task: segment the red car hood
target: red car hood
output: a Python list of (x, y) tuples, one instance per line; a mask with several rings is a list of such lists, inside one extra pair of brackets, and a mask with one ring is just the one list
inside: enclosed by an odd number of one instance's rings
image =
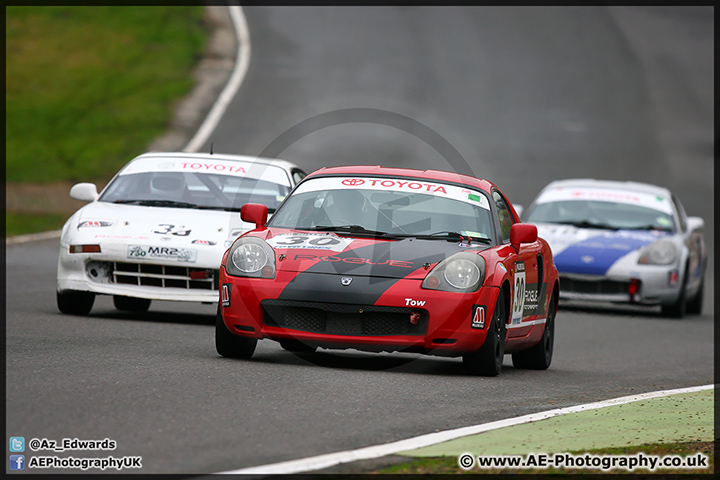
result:
[(431, 268), (442, 260), (456, 253), (464, 251), (477, 252), (488, 247), (480, 244), (468, 245), (442, 239), (430, 240), (411, 238), (396, 240), (343, 236), (332, 233), (295, 231), (284, 229), (268, 229), (248, 233), (265, 240), (276, 250), (277, 258), (276, 267), (278, 271), (285, 271), (360, 276), (372, 276), (390, 278), (414, 278), (423, 279)]

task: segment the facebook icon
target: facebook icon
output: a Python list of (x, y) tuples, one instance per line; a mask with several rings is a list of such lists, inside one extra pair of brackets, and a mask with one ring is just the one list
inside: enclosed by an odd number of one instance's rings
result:
[(10, 458), (10, 469), (13, 470), (24, 470), (24, 467), (25, 459), (24, 455), (11, 455)]

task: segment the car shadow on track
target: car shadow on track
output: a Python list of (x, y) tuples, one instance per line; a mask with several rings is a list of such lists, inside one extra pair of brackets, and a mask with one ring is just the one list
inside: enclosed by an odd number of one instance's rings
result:
[(88, 317), (116, 321), (139, 321), (159, 323), (171, 323), (189, 325), (215, 325), (216, 304), (208, 304), (162, 301), (153, 300), (148, 311), (138, 312), (119, 310), (114, 307), (112, 297), (103, 295), (97, 295), (95, 303)]
[(159, 323), (170, 323), (188, 325), (205, 325), (212, 326), (215, 322), (215, 315), (206, 315), (194, 313), (187, 313), (160, 311), (151, 311), (138, 313), (134, 312), (112, 311), (99, 310), (98, 312), (92, 312), (87, 316), (90, 318), (97, 318), (98, 320), (127, 321), (139, 321)]
[[(240, 360), (269, 364), (293, 366), (314, 366), (326, 368), (356, 371), (386, 371), (396, 373), (407, 373), (448, 377), (460, 377), (483, 378), (466, 373), (460, 357), (447, 357), (417, 354), (397, 353), (380, 353), (364, 352), (353, 350), (333, 350), (321, 349), (313, 353), (299, 353), (273, 349), (273, 351), (258, 352), (249, 360)], [(523, 371), (513, 368), (508, 355), (505, 361), (505, 365), (500, 377), (516, 374), (522, 374)]]
[(604, 314), (624, 316), (629, 316), (667, 318), (662, 315), (659, 307), (648, 307), (628, 305), (622, 305), (622, 306), (602, 304), (590, 303), (561, 302), (559, 306), (559, 310), (569, 312), (595, 314)]

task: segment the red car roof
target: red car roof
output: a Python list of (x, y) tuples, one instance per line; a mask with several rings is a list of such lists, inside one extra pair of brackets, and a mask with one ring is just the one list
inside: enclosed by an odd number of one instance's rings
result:
[(324, 167), (315, 171), (308, 175), (308, 177), (331, 175), (341, 175), (345, 176), (360, 175), (385, 176), (392, 177), (410, 177), (463, 184), (484, 190), (489, 193), (494, 185), (486, 179), (481, 179), (467, 175), (449, 172), (434, 170), (423, 170), (385, 167), (379, 166), (356, 165), (356, 166)]

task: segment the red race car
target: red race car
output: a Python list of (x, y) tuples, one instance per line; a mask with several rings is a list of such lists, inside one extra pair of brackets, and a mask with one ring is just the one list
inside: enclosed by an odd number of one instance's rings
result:
[(500, 374), (505, 354), (511, 354), (516, 368), (545, 369), (551, 364), (559, 286), (558, 275), (548, 243), (538, 237), (535, 225), (519, 223), (515, 210), (498, 188), (487, 180), (446, 172), (362, 166), (323, 168), (307, 176), (284, 201), (269, 221), (265, 205), (247, 204), (241, 208), (242, 221), (256, 224), (256, 228), (236, 239), (223, 256), (220, 271), (220, 300), (216, 324), (216, 349), (221, 356), (250, 359), (260, 338), (278, 340), (283, 348), (297, 352), (313, 352), (317, 348), (412, 352), (448, 356), (461, 356), (468, 373), (491, 376)]

